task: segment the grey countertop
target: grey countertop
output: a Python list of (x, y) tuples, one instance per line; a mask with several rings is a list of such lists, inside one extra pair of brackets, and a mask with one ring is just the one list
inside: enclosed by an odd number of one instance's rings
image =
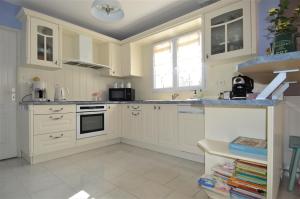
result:
[(78, 105), (87, 104), (178, 104), (195, 105), (216, 106), (251, 106), (260, 107), (273, 106), (277, 105), (280, 101), (276, 100), (228, 100), (208, 99), (198, 99), (194, 100), (147, 100), (125, 101), (48, 101), (44, 102), (34, 101), (28, 101), (20, 102), (20, 105), (57, 105), (74, 104)]

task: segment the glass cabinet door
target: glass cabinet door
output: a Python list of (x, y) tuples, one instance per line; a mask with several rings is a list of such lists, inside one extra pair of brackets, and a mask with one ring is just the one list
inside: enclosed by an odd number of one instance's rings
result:
[(45, 21), (41, 19), (35, 18), (32, 17), (30, 20), (31, 24), (30, 35), (31, 33), (30, 49), (31, 53), (30, 54), (30, 63), (37, 66), (42, 66), (54, 68), (59, 68), (61, 67), (58, 61), (60, 57), (59, 52), (59, 26), (56, 24)]
[(243, 49), (244, 45), (243, 44), (243, 9), (238, 9), (223, 14), (215, 17), (211, 19), (211, 55), (215, 55), (218, 54), (232, 51), (236, 50)]
[(37, 28), (37, 59), (40, 60), (44, 60), (52, 62), (53, 60), (53, 30), (49, 28), (44, 26), (39, 25), (35, 28)]

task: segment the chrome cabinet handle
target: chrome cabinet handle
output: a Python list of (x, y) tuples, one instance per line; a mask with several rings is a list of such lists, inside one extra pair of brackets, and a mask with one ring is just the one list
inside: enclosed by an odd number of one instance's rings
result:
[(156, 110), (156, 108), (158, 107), (154, 106), (154, 110)]
[(137, 107), (132, 106), (132, 109), (136, 109), (135, 110), (140, 108), (140, 106), (135, 106)]
[(132, 112), (133, 117), (134, 116), (138, 116), (139, 114), (139, 112), (136, 113)]
[(62, 116), (58, 117), (49, 116), (50, 119), (54, 120), (58, 120), (63, 118), (65, 116), (61, 115)]
[(57, 109), (49, 108), (50, 111), (55, 112), (59, 112), (63, 110), (64, 108)]
[(56, 139), (62, 138), (64, 136), (63, 132), (60, 136), (54, 136), (50, 135), (49, 138)]
[(130, 107), (131, 106), (127, 106), (128, 110)]
[(162, 107), (158, 106), (158, 110), (162, 109), (160, 108)]
[(56, 59), (55, 64), (58, 65), (58, 61)]

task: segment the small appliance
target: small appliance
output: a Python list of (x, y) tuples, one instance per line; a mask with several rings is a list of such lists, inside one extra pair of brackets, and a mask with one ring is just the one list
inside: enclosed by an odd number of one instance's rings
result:
[(109, 91), (109, 100), (112, 101), (134, 101), (135, 99), (135, 90), (131, 88), (110, 88)]
[(107, 106), (102, 104), (89, 104), (87, 105), (77, 105), (77, 131), (77, 139), (79, 139), (96, 136), (102, 135), (108, 133), (104, 130), (107, 125), (106, 114)]
[(232, 78), (232, 89), (231, 98), (234, 99), (245, 99), (247, 98), (247, 94), (252, 93), (252, 91), (254, 87), (254, 83), (253, 79), (250, 78), (246, 76), (239, 75)]
[(47, 100), (46, 84), (44, 81), (33, 81), (32, 88), (32, 100), (35, 101), (47, 101), (48, 99)]
[(69, 95), (69, 90), (59, 86), (60, 85), (56, 85), (55, 90), (54, 101), (63, 101), (67, 100), (66, 95), (66, 91)]

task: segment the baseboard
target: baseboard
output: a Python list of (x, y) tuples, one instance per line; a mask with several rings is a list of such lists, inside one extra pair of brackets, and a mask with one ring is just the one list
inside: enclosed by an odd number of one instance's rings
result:
[(22, 158), (23, 158), (32, 164), (34, 164), (51, 160), (75, 154), (87, 151), (92, 150), (103, 147), (119, 143), (121, 142), (120, 138), (115, 138), (117, 139), (105, 140), (107, 141), (96, 142), (91, 144), (83, 145), (80, 146), (67, 149), (53, 152), (45, 154), (38, 155), (34, 156), (31, 157), (26, 154), (22, 152)]
[(204, 153), (203, 155), (199, 154), (195, 154), (182, 151), (175, 149), (164, 147), (163, 146), (146, 143), (139, 141), (129, 139), (125, 138), (121, 138), (121, 143), (125, 143), (131, 145), (136, 146), (158, 152), (170, 155), (177, 157), (194, 161), (202, 163), (204, 163), (205, 158), (204, 157)]

